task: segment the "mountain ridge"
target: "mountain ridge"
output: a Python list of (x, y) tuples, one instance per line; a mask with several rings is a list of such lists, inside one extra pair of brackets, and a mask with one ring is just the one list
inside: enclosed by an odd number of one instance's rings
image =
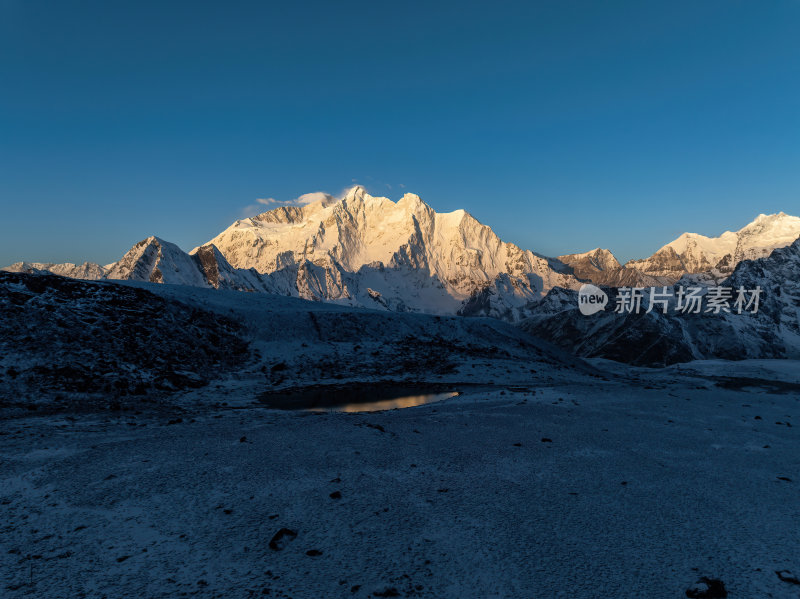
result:
[(726, 232), (715, 238), (686, 232), (647, 258), (620, 264), (611, 251), (602, 248), (550, 258), (501, 240), (492, 230), (463, 209), (439, 214), (416, 194), (406, 193), (398, 201), (370, 195), (363, 186), (354, 186), (341, 197), (314, 193), (315, 200), (301, 205), (283, 205), (246, 219), (239, 219), (206, 243), (186, 252), (174, 244), (153, 235), (137, 243), (117, 262), (104, 266), (93, 264), (16, 263), (3, 270), (51, 273), (78, 279), (118, 279), (278, 294), (376, 309), (495, 317), (515, 321), (529, 316), (534, 305), (555, 287), (575, 290), (585, 281), (608, 286), (670, 286), (684, 276), (708, 284), (730, 275), (741, 260), (762, 257), (800, 237), (800, 219), (785, 214), (761, 215), (737, 232)]
[(674, 303), (679, 291), (678, 284), (671, 289), (671, 309), (664, 315), (657, 309), (646, 313), (648, 291), (644, 291), (642, 310), (637, 313), (617, 313), (614, 309), (618, 289), (604, 288), (609, 297), (608, 306), (600, 313), (587, 316), (580, 313), (577, 294), (574, 290), (554, 289), (532, 309), (532, 316), (518, 324), (526, 331), (568, 350), (581, 357), (600, 357), (644, 366), (661, 366), (698, 359), (793, 358), (800, 356), (800, 278), (800, 237), (790, 245), (773, 250), (768, 256), (739, 262), (731, 275), (720, 284), (733, 289), (761, 290), (759, 308), (738, 314), (734, 309), (717, 313), (683, 313), (675, 309)]
[(684, 233), (671, 242), (663, 246), (648, 258), (628, 261), (624, 266), (634, 268), (648, 275), (669, 277), (677, 280), (685, 274), (709, 273), (716, 283), (730, 275), (738, 264), (744, 260), (751, 260), (766, 257), (776, 248), (788, 246), (800, 236), (800, 218), (780, 212), (772, 215), (759, 214), (754, 220), (735, 232), (726, 231), (717, 237), (709, 237), (695, 233)]

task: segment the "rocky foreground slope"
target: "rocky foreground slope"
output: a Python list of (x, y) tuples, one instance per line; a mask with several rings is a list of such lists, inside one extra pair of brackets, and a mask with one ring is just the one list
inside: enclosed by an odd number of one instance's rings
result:
[(0, 408), (15, 406), (36, 406), (41, 402), (66, 408), (119, 407), (130, 401), (138, 404), (154, 401), (177, 390), (203, 386), (212, 378), (223, 376), (251, 360), (241, 324), (226, 316), (177, 301), (168, 301), (143, 289), (113, 283), (76, 281), (64, 277), (0, 272)]

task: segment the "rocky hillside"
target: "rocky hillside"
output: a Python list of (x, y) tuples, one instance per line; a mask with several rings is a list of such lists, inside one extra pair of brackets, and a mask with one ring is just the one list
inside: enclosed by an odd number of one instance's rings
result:
[(71, 408), (121, 406), (128, 402), (154, 401), (177, 390), (202, 386), (250, 361), (248, 343), (244, 338), (242, 325), (225, 316), (175, 301), (168, 301), (146, 290), (112, 283), (79, 281), (52, 275), (34, 275), (0, 272), (0, 393), (0, 407), (35, 404), (35, 399), (44, 399), (48, 404)]

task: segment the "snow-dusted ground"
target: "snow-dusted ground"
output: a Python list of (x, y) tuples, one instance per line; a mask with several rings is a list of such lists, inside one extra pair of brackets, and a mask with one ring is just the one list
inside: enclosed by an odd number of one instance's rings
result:
[[(504, 381), (502, 366), (483, 374), (497, 383), (495, 390), (466, 388), (460, 397), (420, 407), (370, 414), (283, 412), (257, 408), (236, 384), (197, 391), (182, 413), (155, 413), (83, 416), (30, 416), (0, 421), (0, 594), (4, 597), (358, 597), (381, 596), (456, 597), (617, 597), (678, 598), (702, 576), (721, 579), (732, 598), (798, 597), (800, 586), (779, 579), (776, 570), (800, 574), (800, 464), (798, 416), (797, 362), (696, 363), (660, 370), (634, 369), (597, 360), (593, 364), (610, 372), (607, 381), (554, 368), (526, 384), (521, 372)], [(716, 386), (731, 378), (785, 380), (784, 388)], [(270, 549), (269, 542), (281, 527), (297, 533), (281, 550)], [(237, 397), (240, 408), (208, 406)]]
[[(681, 597), (702, 577), (722, 580), (731, 598), (798, 597), (800, 587), (800, 538), (798, 420), (800, 405), (800, 361), (697, 361), (654, 370), (597, 359), (584, 362), (498, 320), (380, 312), (270, 295), (143, 283), (104, 284), (7, 277), (6, 349), (0, 359), (0, 597), (376, 597)], [(435, 404), (375, 413), (286, 412), (266, 409), (260, 398), (268, 391), (355, 383), (416, 385), (420, 393), (459, 390), (462, 395)], [(150, 365), (154, 384), (105, 402), (102, 389), (66, 391), (63, 401), (42, 391), (44, 366), (56, 385), (67, 361), (93, 376), (121, 369), (115, 362)], [(235, 337), (228, 356), (197, 357), (189, 350), (222, 331)], [(189, 368), (198, 384), (163, 387), (161, 361), (169, 372)], [(282, 528), (292, 531), (274, 546), (269, 543)], [(104, 317), (113, 305), (124, 318)]]

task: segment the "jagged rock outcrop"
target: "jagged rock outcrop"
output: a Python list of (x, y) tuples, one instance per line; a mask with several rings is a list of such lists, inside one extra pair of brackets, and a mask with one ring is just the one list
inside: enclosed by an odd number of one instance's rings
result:
[(598, 248), (589, 252), (559, 256), (558, 260), (569, 266), (576, 277), (600, 285), (615, 287), (625, 286), (638, 287), (654, 286), (673, 283), (668, 278), (646, 274), (635, 268), (623, 268), (615, 257), (609, 250)]
[(595, 273), (618, 269), (622, 267), (612, 252), (606, 249), (597, 248), (588, 252), (558, 256), (558, 260), (572, 267), (575, 275), (580, 278), (588, 279)]

